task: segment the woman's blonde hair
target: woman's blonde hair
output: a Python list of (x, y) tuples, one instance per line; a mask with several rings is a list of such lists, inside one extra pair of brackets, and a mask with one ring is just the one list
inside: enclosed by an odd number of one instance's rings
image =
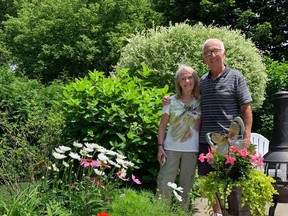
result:
[(192, 95), (197, 99), (201, 98), (200, 97), (200, 92), (199, 85), (200, 83), (199, 78), (196, 72), (193, 68), (188, 66), (184, 64), (180, 64), (178, 68), (175, 75), (175, 80), (176, 94), (176, 98), (179, 99), (183, 96), (182, 93), (182, 89), (179, 83), (180, 79), (180, 77), (181, 73), (185, 71), (190, 72), (194, 80), (194, 87), (192, 91)]

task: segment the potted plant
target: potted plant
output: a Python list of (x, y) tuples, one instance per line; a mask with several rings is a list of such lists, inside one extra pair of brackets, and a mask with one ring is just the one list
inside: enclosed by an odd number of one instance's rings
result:
[(209, 133), (205, 136), (210, 146), (210, 151), (206, 154), (200, 154), (199, 159), (202, 162), (206, 160), (211, 164), (214, 170), (205, 177), (200, 180), (200, 192), (203, 197), (207, 198), (209, 207), (212, 207), (218, 197), (221, 204), (222, 211), (225, 216), (227, 210), (229, 214), (236, 215), (242, 215), (238, 213), (241, 212), (246, 215), (264, 216), (265, 209), (265, 205), (273, 205), (273, 194), (277, 193), (272, 184), (276, 181), (272, 177), (266, 176), (260, 169), (255, 169), (263, 164), (263, 157), (256, 152), (254, 145), (247, 145), (245, 141), (242, 137), (244, 129), (244, 124), (240, 117), (238, 117), (231, 123), (228, 134), (213, 133)]

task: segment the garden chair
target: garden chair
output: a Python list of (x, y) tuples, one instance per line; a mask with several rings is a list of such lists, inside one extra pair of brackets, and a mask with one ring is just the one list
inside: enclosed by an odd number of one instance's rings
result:
[[(268, 152), (269, 148), (269, 140), (260, 134), (256, 133), (251, 133), (251, 137), (250, 140), (251, 144), (257, 145), (256, 146), (256, 152), (261, 154), (264, 157), (267, 152)], [(281, 179), (282, 181), (286, 181), (287, 180), (285, 174), (287, 170), (286, 166), (281, 165), (284, 167), (280, 167), (280, 168), (277, 173), (277, 177)], [(268, 173), (269, 171), (269, 176), (275, 176), (275, 167), (274, 169), (269, 167)], [(260, 168), (264, 173), (264, 163)]]
[(263, 156), (268, 152), (269, 148), (269, 140), (260, 134), (256, 133), (251, 133), (251, 137), (250, 140), (251, 144), (252, 144), (256, 145), (256, 149), (257, 153), (259, 153)]
[[(257, 133), (253, 133), (252, 131), (250, 139), (250, 143), (256, 145), (256, 152), (260, 154), (264, 157), (264, 155), (268, 152), (269, 148), (269, 140), (262, 135)], [(264, 164), (258, 169), (261, 169), (264, 173)]]

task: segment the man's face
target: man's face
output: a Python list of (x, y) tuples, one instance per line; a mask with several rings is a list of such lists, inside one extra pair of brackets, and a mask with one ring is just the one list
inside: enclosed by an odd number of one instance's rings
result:
[(217, 41), (212, 41), (214, 40), (210, 41), (205, 45), (204, 50), (203, 61), (208, 65), (211, 70), (213, 70), (213, 68), (217, 68), (223, 65), (224, 65), (224, 59), (226, 52), (221, 48), (221, 44)]

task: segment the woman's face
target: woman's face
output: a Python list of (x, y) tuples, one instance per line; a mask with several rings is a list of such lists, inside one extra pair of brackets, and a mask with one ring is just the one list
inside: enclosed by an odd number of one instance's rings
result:
[(188, 92), (192, 92), (192, 91), (194, 88), (195, 82), (193, 77), (192, 72), (186, 71), (188, 70), (184, 70), (180, 73), (179, 80), (179, 86), (181, 87), (182, 91)]

